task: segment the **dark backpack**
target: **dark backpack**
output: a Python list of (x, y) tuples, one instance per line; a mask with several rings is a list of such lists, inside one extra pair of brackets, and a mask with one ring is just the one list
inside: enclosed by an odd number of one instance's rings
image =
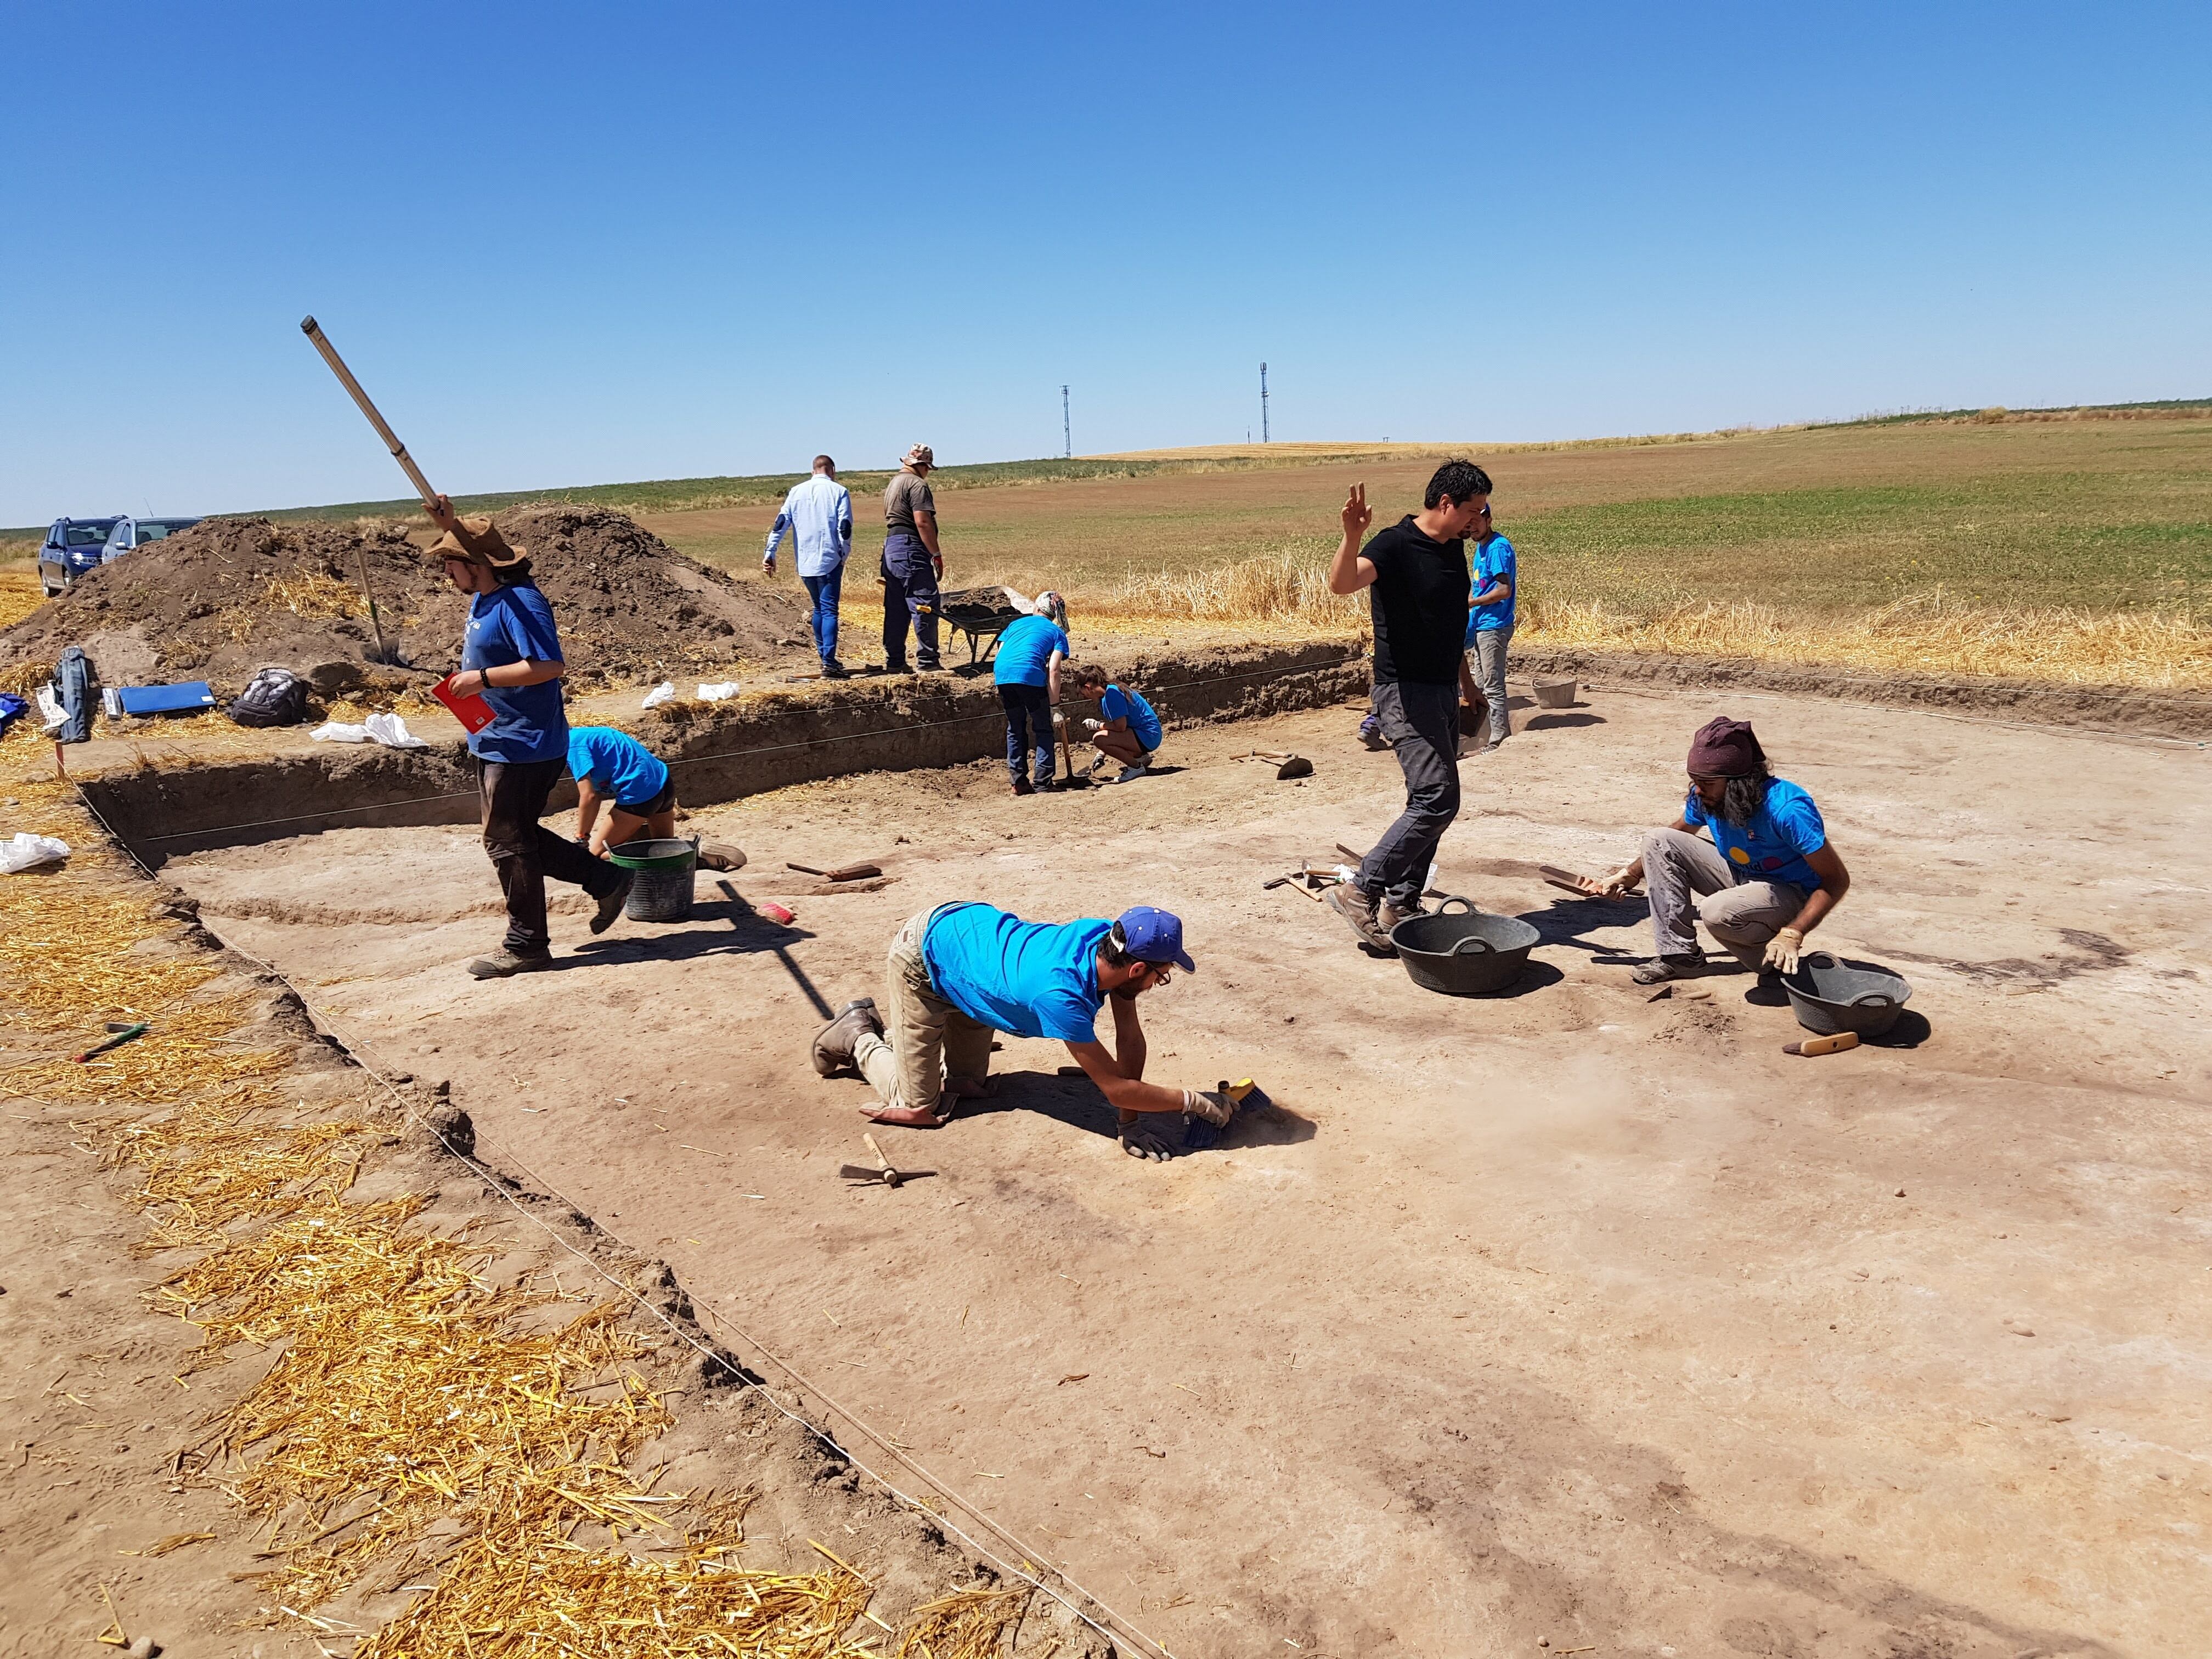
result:
[(88, 741), (92, 735), (94, 717), (100, 706), (99, 683), (93, 663), (80, 647), (70, 646), (61, 653), (52, 678), (56, 696), (64, 710), (64, 722), (55, 739), (67, 744)]
[(227, 712), (234, 723), (251, 727), (266, 727), (299, 724), (306, 716), (309, 691), (306, 680), (283, 667), (265, 666), (258, 670)]

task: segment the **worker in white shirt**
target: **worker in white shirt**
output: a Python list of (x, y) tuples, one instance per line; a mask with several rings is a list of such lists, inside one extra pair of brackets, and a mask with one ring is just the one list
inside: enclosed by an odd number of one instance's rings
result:
[(837, 659), (838, 609), (842, 571), (851, 547), (853, 520), (849, 492), (837, 482), (835, 461), (826, 454), (815, 457), (811, 477), (791, 489), (769, 533), (763, 558), (763, 571), (774, 574), (778, 548), (787, 531), (795, 537), (797, 572), (811, 603), (811, 627), (825, 678), (842, 678), (849, 672)]

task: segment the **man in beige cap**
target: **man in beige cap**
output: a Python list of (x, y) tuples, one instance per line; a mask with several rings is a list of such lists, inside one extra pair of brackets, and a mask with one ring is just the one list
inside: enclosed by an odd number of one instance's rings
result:
[(458, 590), (471, 596), (460, 669), (446, 684), (456, 697), (482, 696), (494, 718), (467, 737), (478, 781), (483, 845), (501, 879), (508, 924), (501, 949), (468, 965), (477, 979), (503, 977), (547, 967), (551, 960), (544, 884), (547, 877), (580, 886), (597, 901), (590, 931), (603, 933), (619, 915), (633, 882), (628, 872), (543, 825), (546, 803), (568, 761), (569, 732), (560, 681), (566, 669), (551, 607), (532, 579), (527, 549), (511, 546), (488, 517), (459, 517), (442, 495), (428, 510), (443, 533), (427, 552)]
[(917, 444), (903, 456), (901, 471), (890, 479), (884, 495), (886, 534), (881, 565), (884, 592), (884, 636), (886, 672), (907, 672), (906, 639), (910, 620), (917, 643), (916, 663), (924, 672), (939, 669), (938, 612), (943, 561), (939, 544), (933, 497), (926, 480), (935, 466), (932, 447)]

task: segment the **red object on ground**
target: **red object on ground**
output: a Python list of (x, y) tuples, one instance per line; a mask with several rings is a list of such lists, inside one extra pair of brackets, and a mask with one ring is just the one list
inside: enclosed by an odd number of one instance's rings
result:
[(757, 907), (759, 913), (782, 925), (787, 925), (795, 920), (794, 914), (783, 907), (773, 902), (764, 902)]
[(482, 695), (457, 696), (451, 690), (451, 675), (432, 686), (433, 692), (471, 734), (480, 731), (496, 719), (495, 711)]

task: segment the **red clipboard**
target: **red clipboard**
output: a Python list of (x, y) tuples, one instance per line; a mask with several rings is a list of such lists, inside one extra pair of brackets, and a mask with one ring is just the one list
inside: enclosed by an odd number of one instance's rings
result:
[(455, 694), (451, 689), (452, 675), (436, 683), (431, 689), (434, 696), (442, 702), (471, 734), (476, 733), (496, 720), (496, 712), (484, 697), (477, 694), (464, 696)]

